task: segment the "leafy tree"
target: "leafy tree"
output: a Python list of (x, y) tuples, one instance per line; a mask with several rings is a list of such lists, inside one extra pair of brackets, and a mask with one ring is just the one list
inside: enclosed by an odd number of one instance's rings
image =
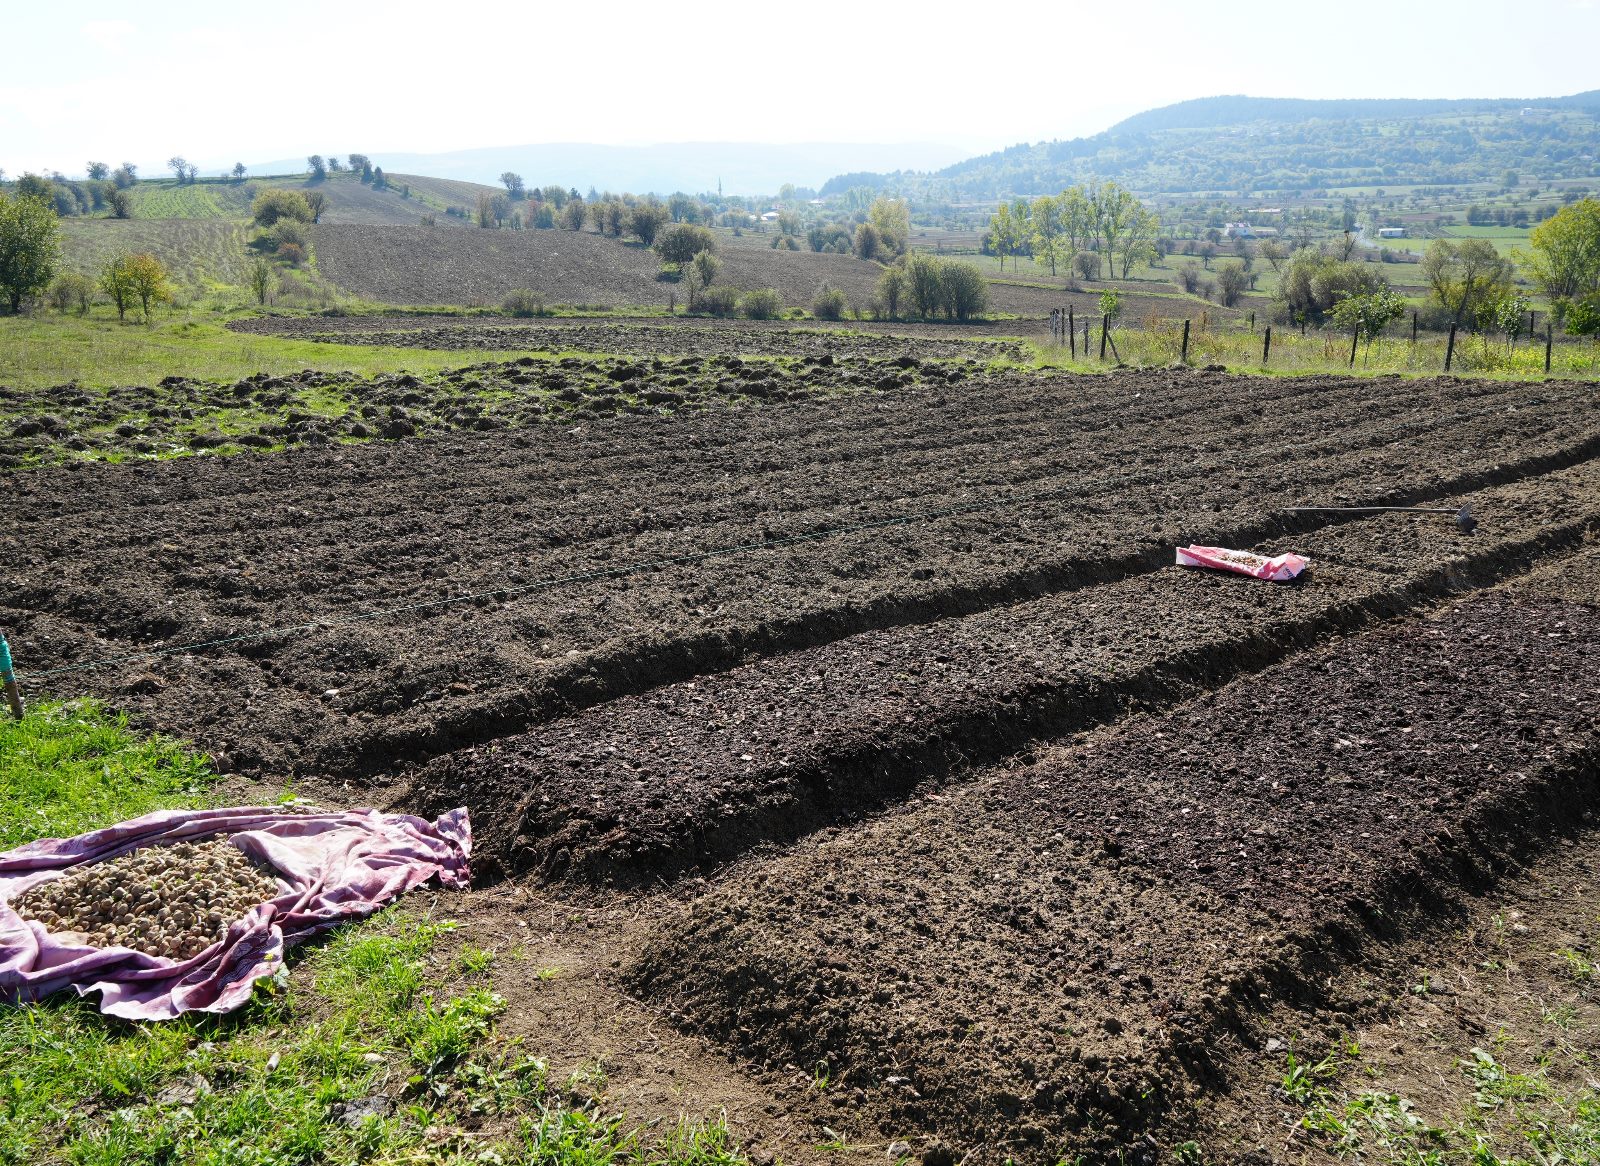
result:
[(526, 190), (522, 176), (510, 171), (505, 171), (498, 180), (506, 187), (509, 197), (514, 201), (522, 201), (526, 195)]
[(569, 196), (569, 191), (557, 185), (552, 184), (543, 187), (540, 193), (542, 201), (550, 203), (558, 213), (562, 209), (568, 200)]
[(1533, 229), (1530, 238), (1532, 254), (1526, 258), (1526, 267), (1544, 292), (1553, 299), (1575, 299), (1600, 290), (1600, 202), (1590, 196), (1564, 207), (1553, 216)]
[(315, 223), (320, 222), (320, 217), (327, 207), (327, 196), (321, 189), (301, 192), (311, 216), (310, 222)]
[(384, 171), (381, 167), (374, 167), (371, 174), (371, 184), (374, 190), (379, 190), (386, 189), (388, 184)]
[(829, 286), (825, 281), (819, 288), (812, 304), (812, 313), (817, 319), (835, 321), (842, 319), (848, 310), (848, 299), (842, 290)]
[(1473, 316), (1479, 303), (1495, 297), (1510, 286), (1514, 269), (1510, 261), (1501, 256), (1490, 241), (1482, 239), (1436, 239), (1428, 248), (1421, 265), (1421, 273), (1436, 300), (1451, 314), (1452, 323), (1459, 324)]
[(183, 184), (189, 172), (189, 163), (181, 156), (174, 156), (167, 161), (167, 166), (174, 172), (178, 182)]
[(112, 175), (113, 181), (120, 187), (125, 188), (132, 185), (137, 179), (137, 167), (133, 163), (124, 161)]
[(130, 255), (121, 255), (109, 262), (102, 271), (99, 283), (111, 299), (118, 312), (119, 320), (125, 319), (126, 312), (136, 298), (129, 270)]
[(633, 208), (628, 216), (628, 231), (638, 237), (645, 246), (652, 246), (660, 229), (668, 220), (668, 214), (664, 206), (653, 200), (648, 200)]
[(909, 301), (915, 314), (923, 318), (932, 318), (938, 314), (943, 304), (941, 269), (943, 261), (935, 257), (911, 252), (906, 258), (904, 267)]
[(736, 314), (741, 304), (741, 298), (737, 290), (729, 287), (707, 287), (699, 293), (697, 304), (700, 311), (718, 317), (728, 317)]
[(987, 242), (997, 257), (1002, 271), (1007, 254), (1014, 255), (1020, 242), (1020, 225), (1015, 221), (1009, 204), (1001, 203), (990, 219), (987, 234)]
[(1277, 301), (1284, 318), (1315, 323), (1325, 319), (1338, 301), (1348, 296), (1370, 295), (1388, 286), (1386, 278), (1373, 264), (1340, 260), (1315, 248), (1307, 248), (1295, 252), (1285, 264), (1280, 280)]
[(854, 242), (852, 233), (844, 223), (816, 224), (807, 231), (807, 241), (813, 251), (830, 253), (847, 254), (853, 250)]
[(677, 224), (664, 231), (656, 241), (654, 246), (663, 263), (675, 265), (681, 270), (701, 252), (714, 250), (715, 240), (711, 232), (703, 227), (686, 224)]
[(308, 166), (313, 181), (321, 181), (327, 178), (327, 165), (325, 159), (319, 154), (314, 154), (307, 157)]
[(875, 292), (877, 313), (881, 318), (898, 319), (901, 306), (907, 297), (907, 275), (901, 267), (891, 266), (885, 270), (879, 278)]
[(245, 164), (241, 162), (236, 162), (231, 172), (235, 181), (242, 181), (248, 171)]
[(948, 316), (962, 322), (982, 315), (988, 308), (988, 286), (977, 268), (967, 263), (947, 260), (942, 262), (941, 282), (942, 286), (942, 302)]
[(96, 290), (95, 281), (77, 272), (64, 272), (56, 278), (50, 286), (49, 297), (51, 304), (62, 314), (76, 307), (80, 315), (86, 315), (93, 301)]
[(1365, 356), (1370, 359), (1370, 348), (1373, 340), (1391, 323), (1404, 316), (1407, 309), (1403, 299), (1386, 286), (1366, 294), (1343, 295), (1332, 307), (1330, 315), (1335, 326), (1365, 340)]
[(49, 180), (31, 172), (26, 172), (16, 181), (14, 194), (20, 198), (35, 199), (49, 203), (54, 199), (54, 184)]
[(1127, 279), (1133, 266), (1137, 263), (1152, 260), (1155, 256), (1154, 240), (1160, 226), (1159, 217), (1142, 204), (1135, 202), (1126, 220), (1117, 248), (1123, 279)]
[(740, 310), (748, 319), (763, 320), (776, 319), (783, 311), (783, 301), (775, 289), (758, 289), (745, 294), (740, 301)]
[(330, 155), (327, 159), (327, 167), (330, 172), (335, 173), (341, 172), (344, 168), (339, 158), (335, 155)]
[(0, 191), (0, 295), (4, 295), (12, 313), (20, 312), (22, 301), (47, 288), (57, 269), (60, 252), (60, 228), (57, 215), (42, 199), (7, 195)]
[(1595, 292), (1573, 302), (1568, 306), (1564, 320), (1565, 331), (1570, 335), (1579, 336), (1592, 336), (1600, 341), (1600, 292)]
[(1098, 233), (1101, 241), (1100, 249), (1109, 264), (1123, 245), (1123, 239), (1133, 228), (1142, 207), (1133, 194), (1114, 182), (1106, 182), (1091, 196)]
[(877, 258), (882, 247), (881, 238), (876, 228), (869, 222), (864, 222), (858, 225), (855, 233), (853, 246), (856, 254), (859, 258), (866, 260), (872, 260)]
[(697, 285), (701, 288), (710, 288), (714, 282), (721, 265), (720, 261), (710, 249), (697, 252), (685, 270), (692, 275), (690, 299), (693, 303), (693, 288)]
[(88, 178), (95, 181), (106, 181), (110, 174), (110, 166), (104, 162), (92, 161), (87, 164), (86, 170)]
[(1251, 280), (1241, 264), (1228, 264), (1218, 266), (1216, 282), (1218, 290), (1218, 301), (1222, 306), (1230, 308), (1235, 307), (1243, 296)]
[(1031, 243), (1033, 255), (1036, 262), (1048, 262), (1052, 277), (1056, 276), (1058, 263), (1063, 257), (1062, 203), (1057, 197), (1041, 196), (1034, 199), (1030, 207)]
[[(910, 215), (909, 204), (905, 199), (880, 196), (874, 199), (868, 210), (868, 220), (876, 230), (882, 247), (896, 254), (903, 254), (909, 245), (910, 233)], [(797, 221), (794, 229), (783, 227), (786, 233), (798, 233)], [(780, 227), (784, 222), (780, 216)]]
[(1081, 250), (1076, 253), (1073, 259), (1073, 266), (1079, 277), (1086, 280), (1094, 280), (1099, 278), (1102, 264), (1100, 255), (1095, 252), (1087, 250)]
[(308, 201), (302, 192), (278, 188), (272, 188), (263, 191), (257, 195), (252, 204), (253, 222), (264, 227), (271, 227), (281, 219), (288, 218), (304, 222), (312, 222), (313, 215)]
[(151, 302), (165, 302), (171, 298), (166, 269), (154, 255), (147, 253), (138, 253), (125, 257), (124, 272), (130, 291), (140, 302), (145, 319), (149, 321)]
[(272, 281), (273, 269), (269, 260), (262, 256), (256, 256), (252, 262), (247, 274), (250, 287), (261, 306), (266, 304)]
[(584, 201), (580, 198), (569, 200), (561, 212), (561, 223), (567, 229), (573, 231), (581, 231), (588, 213)]
[(131, 219), (132, 199), (127, 190), (114, 187), (105, 194), (105, 202), (116, 219)]

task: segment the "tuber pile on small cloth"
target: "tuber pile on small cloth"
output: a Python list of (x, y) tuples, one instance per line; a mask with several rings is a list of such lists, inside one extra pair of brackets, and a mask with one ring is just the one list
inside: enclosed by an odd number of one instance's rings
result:
[(447, 887), (467, 887), (472, 832), (464, 807), (433, 821), (368, 809), (328, 812), (283, 808), (244, 807), (189, 811), (162, 811), (69, 839), (44, 839), (0, 854), (0, 1001), (20, 1004), (69, 987), (84, 995), (99, 991), (102, 1012), (132, 1020), (169, 1019), (187, 1011), (228, 1012), (246, 1002), (256, 981), (279, 972), (285, 949), (342, 922), (368, 915), (399, 895), (434, 878)]

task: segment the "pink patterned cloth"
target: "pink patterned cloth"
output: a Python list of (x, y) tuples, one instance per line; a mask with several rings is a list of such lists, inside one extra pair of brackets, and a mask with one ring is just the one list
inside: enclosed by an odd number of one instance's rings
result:
[[(434, 878), (449, 888), (468, 886), (471, 831), (466, 808), (454, 809), (431, 823), (422, 818), (363, 809), (334, 812), (298, 812), (286, 808), (238, 807), (190, 811), (160, 811), (69, 839), (43, 839), (0, 854), (0, 1000), (16, 1003), (35, 1000), (71, 986), (82, 995), (99, 991), (102, 1013), (135, 1020), (166, 1020), (188, 1011), (226, 1013), (246, 1002), (256, 981), (279, 971), (285, 949), (335, 925), (370, 914), (395, 897)], [(223, 938), (192, 959), (176, 960), (118, 947), (99, 948), (51, 933), (40, 923), (22, 918), (9, 904), (27, 890), (74, 867), (108, 860), (144, 847), (203, 841), (222, 835), (278, 875), (280, 894), (232, 922)]]
[(1177, 566), (1210, 568), (1233, 572), (1268, 581), (1286, 581), (1296, 578), (1309, 564), (1309, 560), (1299, 555), (1285, 554), (1271, 558), (1250, 552), (1224, 548), (1193, 545), (1176, 551)]

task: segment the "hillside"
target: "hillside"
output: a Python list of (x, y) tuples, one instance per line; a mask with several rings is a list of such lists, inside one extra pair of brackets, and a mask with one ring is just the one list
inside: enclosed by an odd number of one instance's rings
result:
[(1600, 175), (1600, 90), (1560, 98), (1477, 101), (1309, 101), (1230, 97), (1200, 99), (1139, 114), (1093, 137), (1018, 145), (929, 173), (857, 174), (837, 177), (823, 188), (830, 193), (855, 184), (881, 186), (928, 201), (962, 202), (1053, 192), (1075, 183), (1114, 180), (1146, 193), (1269, 191), (1291, 193), (1350, 185), (1454, 185), (1498, 181), (1507, 170), (1526, 180), (1573, 179)]
[[(315, 240), (320, 272), (338, 286), (367, 298), (397, 304), (497, 304), (512, 289), (526, 288), (552, 303), (616, 306), (665, 306), (675, 293), (681, 306), (685, 295), (676, 283), (658, 278), (662, 266), (653, 251), (592, 233), (546, 230), (477, 230), (447, 233), (437, 228), (377, 227), (330, 223), (316, 229)], [(867, 303), (882, 269), (878, 265), (843, 255), (773, 250), (765, 246), (739, 246), (729, 234), (717, 252), (723, 263), (717, 283), (745, 290), (772, 287), (792, 306), (808, 306), (823, 280), (843, 289), (853, 302)]]

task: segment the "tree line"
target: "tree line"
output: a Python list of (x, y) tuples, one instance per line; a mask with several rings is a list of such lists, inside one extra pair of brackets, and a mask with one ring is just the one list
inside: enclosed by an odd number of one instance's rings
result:
[(1001, 204), (990, 218), (984, 240), (985, 250), (998, 258), (1002, 271), (1007, 257), (1012, 258), (1014, 270), (1018, 256), (1028, 256), (1049, 267), (1054, 277), (1064, 265), (1089, 279), (1104, 264), (1114, 271), (1119, 267), (1124, 280), (1135, 265), (1155, 257), (1160, 218), (1130, 192), (1113, 181), (1094, 187), (1079, 185), (1063, 190), (1059, 195), (1017, 199)]

